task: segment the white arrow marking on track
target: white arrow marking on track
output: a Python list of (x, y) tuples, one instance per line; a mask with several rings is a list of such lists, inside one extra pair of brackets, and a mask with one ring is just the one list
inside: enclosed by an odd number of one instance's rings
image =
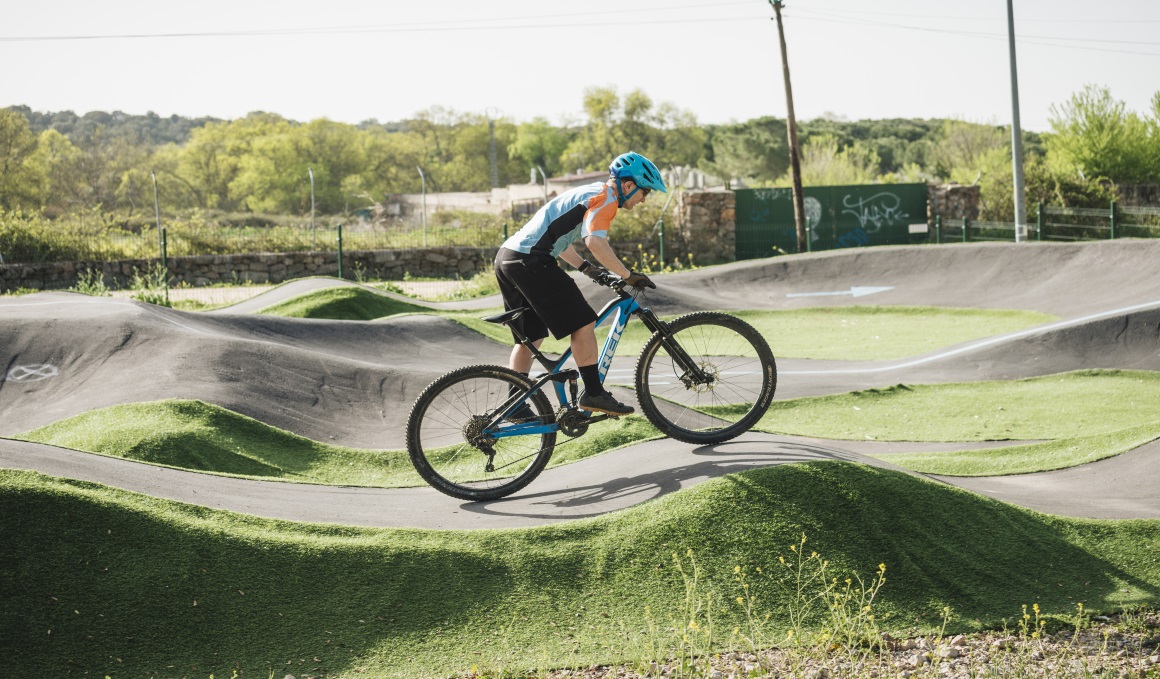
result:
[(798, 297), (835, 296), (851, 295), (854, 297), (860, 297), (887, 291), (894, 289), (894, 286), (881, 286), (877, 287), (871, 286), (852, 286), (849, 290), (845, 291), (820, 292), (800, 293), (790, 293), (785, 296), (793, 298)]

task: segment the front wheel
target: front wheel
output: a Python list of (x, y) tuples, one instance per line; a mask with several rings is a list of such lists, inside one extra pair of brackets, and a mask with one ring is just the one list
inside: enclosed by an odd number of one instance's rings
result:
[(494, 436), (485, 427), (512, 393), (527, 391), (533, 385), (526, 376), (504, 367), (480, 365), (458, 369), (441, 377), (426, 388), (417, 399), (408, 418), (407, 446), (411, 461), (422, 478), (439, 491), (456, 498), (473, 501), (498, 499), (522, 489), (541, 472), (549, 461), (556, 439), (555, 426), (544, 428), (556, 421), (550, 402), (541, 390), (533, 394), (525, 401), (537, 417), (502, 423), (496, 429), (522, 428), (530, 431), (522, 435)]
[(679, 441), (696, 444), (715, 444), (731, 439), (748, 430), (764, 415), (773, 398), (777, 377), (774, 357), (766, 341), (754, 327), (734, 316), (717, 312), (699, 312), (680, 317), (667, 324), (668, 331), (654, 333), (644, 346), (636, 367), (635, 384), (638, 401), (646, 418), (664, 434)]

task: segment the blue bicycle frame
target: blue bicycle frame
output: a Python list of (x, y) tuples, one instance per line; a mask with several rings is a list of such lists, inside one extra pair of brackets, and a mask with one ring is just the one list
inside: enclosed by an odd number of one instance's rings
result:
[[(574, 385), (578, 375), (577, 370), (566, 370), (564, 366), (571, 356), (571, 349), (566, 350), (555, 364), (551, 363), (524, 339), (520, 342), (532, 349), (534, 356), (550, 371), (536, 380), (533, 389), (526, 395), (522, 395), (516, 400), (510, 399), (483, 432), (496, 438), (547, 433), (559, 431), (558, 423), (545, 424), (531, 423), (503, 424), (506, 418), (527, 400), (529, 396), (549, 381), (553, 382), (557, 399), (561, 407), (570, 409), (575, 407), (566, 390), (566, 382)], [(609, 301), (597, 316), (596, 328), (612, 323), (598, 360), (600, 378), (603, 383), (624, 330), (632, 315), (643, 309), (634, 297), (622, 292), (620, 299)]]

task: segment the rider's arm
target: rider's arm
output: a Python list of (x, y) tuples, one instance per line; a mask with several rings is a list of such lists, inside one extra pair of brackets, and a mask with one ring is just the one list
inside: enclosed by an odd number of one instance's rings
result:
[(621, 262), (611, 247), (606, 238), (595, 235), (590, 235), (585, 238), (585, 245), (600, 264), (614, 274), (624, 279), (628, 278), (631, 274), (630, 270)]
[(559, 257), (574, 268), (579, 269), (586, 260), (578, 253), (572, 245), (570, 245), (560, 253)]

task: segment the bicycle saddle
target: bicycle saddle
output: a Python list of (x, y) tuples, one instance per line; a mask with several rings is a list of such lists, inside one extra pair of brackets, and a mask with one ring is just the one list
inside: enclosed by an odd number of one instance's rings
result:
[(524, 313), (530, 310), (528, 307), (521, 307), (521, 308), (510, 310), (500, 314), (486, 317), (482, 317), (482, 320), (493, 323), (501, 324), (505, 324), (516, 319)]

